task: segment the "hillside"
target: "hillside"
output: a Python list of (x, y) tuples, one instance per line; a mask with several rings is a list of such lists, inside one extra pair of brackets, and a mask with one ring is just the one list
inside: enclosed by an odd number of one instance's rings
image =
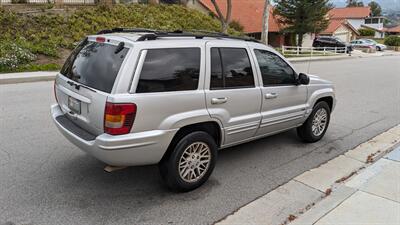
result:
[(116, 27), (137, 27), (168, 30), (182, 29), (187, 30), (194, 29), (216, 31), (220, 31), (220, 23), (215, 19), (198, 11), (189, 9), (178, 5), (155, 5), (132, 4), (130, 5), (118, 5), (109, 8), (100, 6), (84, 8), (68, 13), (59, 13), (45, 12), (37, 14), (20, 14), (0, 8), (0, 25), (1, 29), (0, 38), (0, 72), (31, 70), (48, 70), (59, 68), (70, 51), (74, 47), (74, 43), (81, 40), (86, 35), (95, 33), (100, 30)]

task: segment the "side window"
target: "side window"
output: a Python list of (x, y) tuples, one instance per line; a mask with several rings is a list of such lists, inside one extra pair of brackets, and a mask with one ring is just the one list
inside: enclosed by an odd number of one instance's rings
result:
[(136, 93), (159, 92), (194, 90), (198, 88), (200, 65), (200, 48), (170, 48), (166, 49), (151, 49), (147, 50), (147, 54), (145, 59), (136, 91)]
[(245, 48), (211, 48), (211, 76), (210, 89), (221, 89), (240, 88), (255, 87), (254, 78), (252, 69), (249, 57)]
[(257, 50), (256, 48), (255, 52), (260, 69), (262, 76), (263, 84), (264, 86), (279, 85), (291, 85), (296, 84), (295, 73), (291, 67), (282, 59), (277, 55), (268, 51), (262, 50)]

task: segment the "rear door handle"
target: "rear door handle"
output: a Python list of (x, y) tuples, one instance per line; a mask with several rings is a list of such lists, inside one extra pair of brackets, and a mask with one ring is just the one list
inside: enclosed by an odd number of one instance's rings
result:
[(265, 96), (266, 99), (273, 99), (278, 97), (278, 94), (276, 93), (266, 93)]
[(227, 102), (228, 98), (226, 97), (221, 97), (217, 98), (212, 98), (211, 101), (212, 104), (222, 104)]

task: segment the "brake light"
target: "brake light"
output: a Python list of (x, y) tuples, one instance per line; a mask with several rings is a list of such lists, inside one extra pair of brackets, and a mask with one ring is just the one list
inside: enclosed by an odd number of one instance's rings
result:
[(96, 37), (96, 42), (98, 42), (102, 43), (106, 41), (107, 40), (103, 37)]
[(104, 132), (113, 135), (120, 135), (129, 133), (132, 127), (136, 114), (137, 108), (136, 104), (130, 103), (113, 103), (107, 102), (105, 107), (104, 124)]

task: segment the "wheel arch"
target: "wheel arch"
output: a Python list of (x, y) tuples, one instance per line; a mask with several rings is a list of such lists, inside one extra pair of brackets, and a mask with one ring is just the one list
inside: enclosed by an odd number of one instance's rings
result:
[(322, 88), (324, 89), (317, 90), (313, 92), (309, 98), (308, 103), (308, 114), (311, 113), (311, 112), (313, 108), (317, 103), (321, 101), (325, 101), (327, 102), (329, 106), (331, 111), (333, 111), (335, 107), (336, 103), (335, 95), (334, 92), (333, 88)]
[(162, 161), (168, 159), (168, 158), (174, 149), (174, 148), (179, 141), (180, 140), (187, 135), (193, 132), (198, 131), (202, 131), (208, 133), (215, 141), (218, 147), (220, 147), (223, 142), (223, 133), (222, 126), (216, 121), (204, 121), (206, 122), (201, 122), (187, 125), (180, 128), (179, 129), (174, 136), (171, 141), (168, 147), (161, 160)]
[(327, 97), (322, 97), (318, 99), (317, 100), (314, 105), (318, 104), (320, 102), (326, 102), (328, 105), (330, 109), (331, 112), (333, 109), (333, 102), (334, 100), (332, 96), (325, 96)]

